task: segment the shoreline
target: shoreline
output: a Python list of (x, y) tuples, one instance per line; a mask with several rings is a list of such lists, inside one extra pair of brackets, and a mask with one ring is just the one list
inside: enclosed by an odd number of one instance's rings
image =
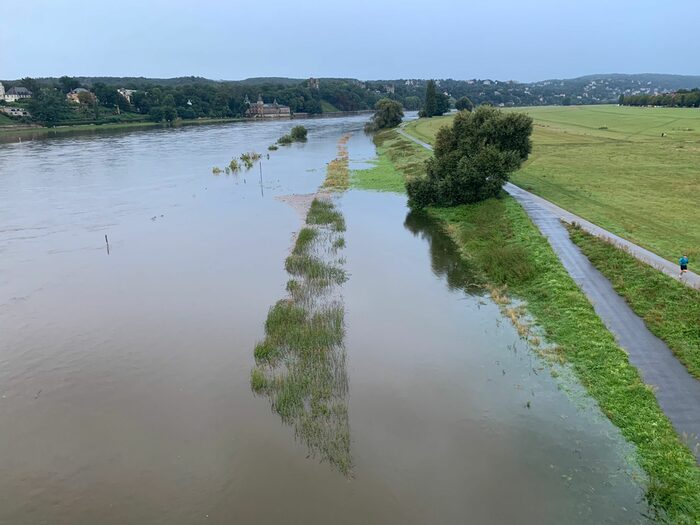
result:
[(373, 113), (373, 110), (351, 111), (301, 115), (281, 118), (211, 118), (178, 120), (170, 124), (147, 121), (123, 122), (118, 123), (61, 125), (52, 128), (35, 125), (16, 125), (5, 128), (0, 127), (0, 144), (18, 142), (25, 140), (34, 140), (70, 134), (83, 134), (161, 128), (176, 128), (186, 126), (221, 124), (240, 122), (266, 122), (282, 120), (307, 120), (323, 118), (337, 118), (349, 116), (356, 116)]

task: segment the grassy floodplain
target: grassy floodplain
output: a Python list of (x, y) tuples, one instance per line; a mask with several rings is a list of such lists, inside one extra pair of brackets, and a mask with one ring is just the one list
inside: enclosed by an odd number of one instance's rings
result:
[[(700, 257), (700, 209), (697, 205), (700, 172), (700, 110), (689, 108), (648, 108), (602, 105), (560, 107), (556, 106), (516, 108), (534, 117), (533, 151), (527, 162), (512, 178), (514, 183), (674, 262), (684, 250), (690, 255), (691, 261)], [(439, 127), (448, 124), (452, 116), (410, 122), (405, 129), (425, 142), (432, 143)]]
[[(659, 521), (684, 524), (697, 524), (700, 519), (700, 471), (690, 450), (682, 442), (658, 404), (652, 389), (644, 384), (639, 374), (595, 312), (587, 298), (568, 274), (547, 242), (514, 199), (507, 197), (470, 206), (428, 210), (429, 214), (441, 222), (460, 248), (464, 259), (480, 273), (482, 284), (518, 325), (518, 331), (536, 345), (538, 337), (523, 321), (523, 312), (508, 306), (511, 296), (525, 301), (527, 311), (554, 349), (543, 349), (543, 356), (570, 365), (579, 379), (607, 416), (637, 448), (637, 460), (648, 475), (647, 498)], [(396, 172), (407, 178), (421, 175), (420, 165), (427, 155), (425, 150), (392, 131), (379, 133), (375, 138), (380, 160), (372, 170), (355, 174), (353, 181), (360, 188), (370, 179), (376, 189), (390, 190), (395, 186), (394, 177)], [(411, 167), (404, 171), (401, 166)]]

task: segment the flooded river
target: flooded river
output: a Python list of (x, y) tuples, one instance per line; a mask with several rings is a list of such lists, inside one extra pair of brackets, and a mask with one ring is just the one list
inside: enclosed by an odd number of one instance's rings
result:
[(254, 346), (263, 338), (268, 309), (287, 294), (284, 263), (303, 218), (298, 211), (276, 197), (315, 192), (343, 134), (353, 133), (347, 147), (354, 167), (375, 156), (371, 140), (362, 133), (363, 117), (305, 121), (310, 140), (263, 155), (261, 167), (235, 175), (212, 175), (212, 169), (249, 150), (261, 152), (292, 127), (292, 122), (246, 123), (34, 141), (0, 146), (0, 524), (368, 523), (375, 524), (477, 523), (481, 524), (644, 523), (643, 478), (630, 459), (633, 450), (563, 370), (556, 380), (489, 299), (471, 290), (469, 270), (461, 265), (449, 240), (425, 218), (408, 214), (404, 196), (351, 190), (336, 199), (346, 221), (344, 265), (350, 279), (341, 286), (345, 315), (345, 378), (352, 472), (347, 476), (317, 458), (250, 385)]

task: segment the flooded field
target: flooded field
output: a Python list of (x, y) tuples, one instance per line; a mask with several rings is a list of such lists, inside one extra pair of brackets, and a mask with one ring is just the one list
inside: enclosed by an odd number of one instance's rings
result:
[[(251, 390), (254, 350), (264, 338), (269, 309), (288, 294), (286, 262), (305, 217), (284, 196), (314, 193), (325, 179), (327, 163), (336, 157), (338, 140), (347, 133), (351, 168), (374, 157), (373, 143), (362, 131), (364, 117), (308, 120), (309, 141), (267, 153), (267, 146), (289, 130), (293, 122), (245, 123), (34, 141), (0, 146), (0, 523), (24, 524), (359, 523), (511, 523), (532, 524), (645, 523), (644, 478), (629, 458), (634, 451), (563, 370), (556, 380), (490, 300), (472, 288), (469, 271), (460, 262), (450, 241), (423, 217), (408, 214), (404, 196), (349, 190), (332, 198), (344, 221), (343, 269), (348, 280), (339, 280), (334, 299), (344, 312), (343, 357), (333, 365), (341, 384), (329, 386), (346, 411), (341, 431), (348, 435), (347, 468), (338, 468), (320, 449), (271, 408), (270, 397)], [(212, 166), (225, 166), (234, 157), (251, 150), (264, 154), (259, 165), (235, 175), (212, 175)]]

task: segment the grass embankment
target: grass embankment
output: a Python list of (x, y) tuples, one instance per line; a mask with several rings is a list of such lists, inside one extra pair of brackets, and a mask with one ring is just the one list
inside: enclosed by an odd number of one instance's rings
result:
[(322, 100), (321, 103), (321, 109), (323, 113), (336, 113), (340, 111), (340, 110), (330, 103), (326, 101)]
[[(533, 151), (528, 161), (512, 178), (514, 183), (674, 262), (684, 250), (693, 258), (700, 258), (700, 229), (692, 226), (700, 223), (700, 208), (696, 205), (700, 176), (700, 110), (688, 108), (643, 108), (602, 105), (598, 106), (546, 107), (515, 108), (528, 114), (534, 118)], [(432, 143), (439, 127), (449, 123), (452, 116), (412, 121), (405, 130), (425, 142)]]
[(31, 127), (0, 130), (0, 141), (4, 141), (28, 138), (42, 138), (73, 134), (103, 133), (153, 128), (162, 127), (173, 127), (214, 124), (240, 121), (243, 119), (195, 119), (191, 120), (179, 120), (169, 125), (147, 121), (139, 121), (115, 123), (93, 124), (62, 125), (51, 128), (45, 127)]
[(374, 139), (378, 155), (377, 159), (372, 161), (374, 165), (367, 169), (353, 171), (351, 180), (353, 187), (369, 190), (405, 193), (405, 180), (424, 175), (424, 163), (431, 153), (423, 148), (418, 149), (409, 141), (402, 138), (393, 130), (376, 133)]
[(667, 343), (673, 352), (695, 377), (700, 378), (700, 291), (689, 288), (672, 278), (638, 260), (626, 252), (575, 227), (570, 227), (569, 231), (572, 239), (589, 259), (610, 281), (615, 289), (644, 321), (651, 331)]
[[(254, 354), (256, 365), (251, 374), (251, 387), (256, 393), (268, 396), (274, 410), (284, 422), (294, 427), (296, 436), (306, 444), (312, 454), (329, 463), (345, 475), (349, 475), (352, 467), (347, 401), (348, 384), (343, 343), (344, 333), (344, 310), (341, 296), (336, 290), (348, 279), (339, 252), (345, 245), (343, 234), (346, 228), (344, 218), (327, 195), (313, 200), (306, 217), (306, 225), (299, 232), (292, 252), (286, 260), (285, 267), (291, 278), (287, 284), (288, 297), (279, 301), (270, 309), (265, 325), (265, 338), (255, 346)], [(345, 157), (345, 163), (329, 164), (327, 187), (347, 187), (348, 179), (346, 143), (349, 137), (343, 137), (339, 143), (339, 158)], [(345, 165), (345, 173), (339, 168)]]
[[(432, 209), (429, 213), (444, 224), (446, 230), (456, 242), (470, 266), (479, 271), (484, 284), (489, 287), (495, 300), (504, 304), (510, 294), (526, 301), (527, 311), (556, 350), (546, 352), (550, 357), (570, 364), (579, 379), (607, 416), (620, 430), (625, 438), (636, 445), (638, 462), (648, 475), (647, 500), (662, 518), (674, 523), (697, 524), (700, 519), (700, 471), (691, 452), (682, 442), (659, 406), (652, 390), (643, 383), (636, 368), (629, 363), (627, 356), (604, 325), (583, 293), (568, 274), (547, 242), (514, 199), (508, 197), (501, 200), (491, 200), (477, 205), (443, 209)], [(425, 150), (393, 132), (388, 135), (405, 143), (402, 147), (405, 156), (421, 158)], [(518, 331), (526, 338), (530, 333), (528, 328), (521, 325)], [(380, 150), (380, 155), (391, 156)]]

